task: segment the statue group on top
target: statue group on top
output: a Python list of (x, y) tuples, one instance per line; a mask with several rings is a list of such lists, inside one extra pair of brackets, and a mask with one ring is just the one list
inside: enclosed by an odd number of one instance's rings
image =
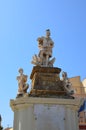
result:
[(38, 66), (45, 67), (53, 67), (53, 66), (55, 59), (55, 58), (50, 59), (52, 56), (52, 48), (54, 47), (54, 43), (50, 36), (50, 31), (48, 28), (46, 31), (46, 36), (44, 37), (45, 36), (40, 37), (37, 39), (38, 43), (39, 53), (37, 56), (36, 53), (33, 57), (32, 62), (32, 64), (34, 64)]
[[(32, 63), (33, 64), (37, 66), (44, 67), (53, 67), (54, 61), (55, 63), (55, 58), (51, 58), (52, 56), (52, 50), (54, 46), (54, 43), (50, 36), (50, 31), (48, 28), (46, 31), (46, 36), (38, 37), (37, 41), (38, 41), (39, 54), (37, 56), (36, 54), (33, 56)], [(18, 77), (17, 75), (18, 85), (18, 92), (17, 97), (19, 97), (24, 96), (27, 92), (27, 88), (28, 90), (29, 86), (27, 83), (26, 84), (28, 76), (23, 74), (23, 70), (21, 67), (19, 70), (20, 75)], [(64, 89), (68, 95), (70, 95), (74, 94), (74, 90), (72, 89), (72, 85), (69, 80), (67, 76), (67, 73), (65, 72), (62, 73), (62, 77), (61, 81), (63, 82)]]

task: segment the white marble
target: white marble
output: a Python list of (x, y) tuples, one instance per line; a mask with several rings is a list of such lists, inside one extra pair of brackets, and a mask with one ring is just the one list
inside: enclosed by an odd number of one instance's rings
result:
[(17, 76), (18, 84), (18, 92), (17, 96), (23, 95), (28, 92), (27, 91), (27, 90), (29, 86), (30, 85), (26, 83), (27, 81), (28, 76), (23, 74), (23, 69), (21, 67), (19, 70), (19, 74), (21, 75)]
[(62, 104), (61, 106), (59, 105), (44, 105), (39, 104), (34, 106), (34, 110), (35, 120), (36, 118), (35, 123), (35, 127), (36, 129), (34, 130), (65, 130), (65, 119), (64, 121), (65, 117), (65, 108)]
[(36, 65), (37, 66), (53, 67), (54, 61), (55, 63), (55, 58), (50, 59), (52, 56), (52, 48), (54, 47), (54, 43), (50, 36), (50, 30), (48, 30), (50, 29), (46, 30), (46, 36), (44, 37), (45, 36), (39, 37), (37, 39), (38, 43), (39, 53), (38, 55), (35, 54), (32, 59), (32, 62), (31, 63)]
[(47, 98), (41, 98), (25, 97), (14, 100), (11, 100), (10, 103), (11, 107), (14, 112), (14, 130), (79, 130), (78, 125), (78, 123), (77, 112), (82, 102), (82, 100), (80, 99), (65, 99)]
[(67, 76), (67, 72), (64, 72), (63, 70), (62, 74), (62, 78), (61, 81), (62, 79), (64, 86), (65, 91), (66, 89), (67, 94), (72, 95), (76, 92), (75, 91), (72, 87), (72, 83), (70, 82), (68, 77)]

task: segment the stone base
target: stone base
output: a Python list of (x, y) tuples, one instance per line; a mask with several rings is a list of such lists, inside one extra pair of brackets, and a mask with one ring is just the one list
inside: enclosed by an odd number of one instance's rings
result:
[(61, 69), (56, 67), (46, 67), (34, 66), (31, 74), (30, 79), (33, 79), (33, 77), (36, 72), (47, 73), (59, 74), (61, 71)]
[(55, 97), (56, 98), (71, 99), (74, 99), (74, 97), (75, 96), (66, 94), (66, 91), (59, 91), (51, 90), (53, 91), (47, 90), (40, 90), (32, 89), (29, 95), (29, 97), (45, 97), (49, 98), (47, 97), (51, 98)]
[(79, 130), (78, 123), (78, 114), (77, 112), (80, 106), (82, 101), (78, 99), (65, 99), (47, 98), (40, 98), (30, 97), (26, 97), (24, 98), (19, 98), (15, 100), (11, 100), (10, 103), (11, 107), (14, 112), (14, 125), (13, 129), (16, 130)]
[(35, 66), (35, 68), (34, 66), (30, 77), (32, 81), (32, 89), (31, 94), (35, 92), (37, 93), (37, 92), (42, 94), (46, 93), (44, 94), (59, 94), (57, 95), (62, 94), (62, 95), (66, 94), (66, 91), (64, 90), (63, 81), (60, 80), (59, 74), (61, 70), (60, 68), (45, 67), (43, 67)]

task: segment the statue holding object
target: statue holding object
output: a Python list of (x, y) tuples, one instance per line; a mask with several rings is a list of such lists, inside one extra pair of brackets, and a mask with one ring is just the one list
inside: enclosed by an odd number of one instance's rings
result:
[(38, 38), (37, 40), (38, 42), (38, 46), (39, 50), (40, 50), (38, 55), (35, 54), (33, 57), (32, 62), (32, 64), (36, 64), (35, 65), (43, 67), (43, 66), (46, 67), (53, 67), (53, 64), (55, 60), (55, 58), (52, 58), (50, 61), (50, 59), (52, 56), (52, 49), (54, 45), (54, 43), (50, 37), (50, 30), (48, 30), (50, 29), (46, 30), (46, 37), (43, 36)]

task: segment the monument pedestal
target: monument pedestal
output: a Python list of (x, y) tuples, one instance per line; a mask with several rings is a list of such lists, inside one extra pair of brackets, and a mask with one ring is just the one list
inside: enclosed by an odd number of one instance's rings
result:
[(12, 100), (10, 101), (10, 105), (12, 109), (14, 112), (14, 125), (13, 129), (16, 130), (79, 130), (78, 125), (78, 114), (77, 112), (80, 106), (82, 101), (78, 99), (65, 99), (49, 98), (31, 97), (20, 97), (22, 98), (18, 98), (14, 100)]
[(53, 67), (46, 67), (34, 66), (31, 74), (30, 79), (32, 80), (32, 84), (31, 85), (32, 89), (30, 93), (30, 96), (45, 97), (53, 97), (57, 96), (62, 97), (66, 95), (67, 95), (65, 90), (64, 87), (63, 81), (61, 81), (59, 75), (61, 71), (61, 69), (56, 67), (52, 68)]
[(14, 125), (13, 129), (16, 130), (79, 130), (78, 123), (78, 110), (80, 106), (82, 101), (79, 99), (75, 99), (70, 95), (68, 95), (64, 88), (64, 82), (60, 79), (59, 75), (61, 70), (62, 69), (58, 68), (44, 67), (34, 66), (30, 78), (32, 81), (32, 89), (29, 95), (23, 95), (23, 97), (16, 98), (15, 100), (11, 100), (10, 103), (11, 107), (14, 112)]

